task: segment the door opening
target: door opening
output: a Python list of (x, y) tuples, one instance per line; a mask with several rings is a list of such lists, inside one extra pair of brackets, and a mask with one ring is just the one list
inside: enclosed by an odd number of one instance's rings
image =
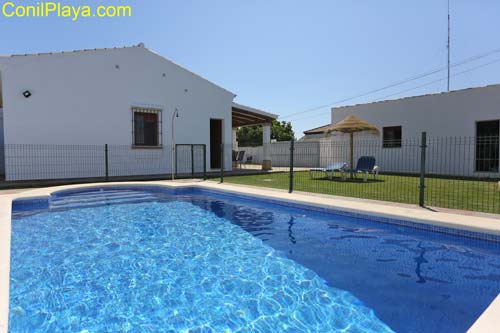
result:
[(4, 141), (4, 127), (3, 106), (3, 97), (2, 80), (2, 76), (0, 71), (0, 179), (5, 179), (5, 159), (4, 155), (5, 151), (4, 146), (5, 142)]
[(210, 169), (220, 169), (222, 161), (221, 160), (221, 156), (222, 134), (222, 119), (210, 119)]
[(476, 172), (499, 172), (499, 147), (500, 125), (500, 120), (494, 120), (492, 121), (484, 121), (476, 122)]

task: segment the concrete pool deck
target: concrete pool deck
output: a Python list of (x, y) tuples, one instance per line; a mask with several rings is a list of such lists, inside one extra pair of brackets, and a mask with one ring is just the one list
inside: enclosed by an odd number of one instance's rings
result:
[[(29, 198), (49, 196), (53, 192), (70, 189), (101, 186), (132, 185), (161, 185), (171, 187), (197, 187), (253, 196), (264, 198), (339, 210), (402, 220), (431, 225), (496, 235), (500, 236), (500, 219), (498, 215), (482, 214), (474, 214), (470, 215), (458, 214), (448, 211), (434, 211), (424, 208), (406, 205), (397, 205), (389, 203), (316, 194), (295, 192), (290, 194), (282, 190), (230, 184), (222, 184), (209, 181), (181, 180), (179, 181), (152, 181), (76, 184), (35, 189), (15, 190), (4, 193), (0, 192), (0, 333), (7, 333), (8, 327), (10, 252), (11, 216), (12, 200), (20, 198)], [(469, 332), (479, 333), (494, 332), (500, 331), (500, 294), (471, 328)]]

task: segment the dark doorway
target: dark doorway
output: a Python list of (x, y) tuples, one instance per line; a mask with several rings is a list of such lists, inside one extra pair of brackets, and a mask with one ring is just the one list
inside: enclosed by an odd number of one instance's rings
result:
[(210, 119), (210, 165), (211, 169), (217, 169), (221, 167), (221, 156), (222, 134), (222, 119)]
[(4, 180), (5, 178), (5, 168), (4, 147), (5, 149), (4, 143), (5, 145), (4, 138), (4, 134), (3, 101), (2, 79), (2, 73), (0, 73), (0, 180)]
[(481, 121), (476, 123), (476, 171), (481, 172), (499, 172), (499, 146), (500, 124), (500, 120), (495, 120), (493, 121)]

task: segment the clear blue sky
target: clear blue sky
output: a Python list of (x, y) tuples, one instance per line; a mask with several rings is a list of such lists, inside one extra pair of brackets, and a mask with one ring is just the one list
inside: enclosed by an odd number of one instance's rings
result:
[[(0, 54), (22, 53), (130, 45), (144, 42), (146, 46), (239, 95), (235, 101), (279, 114), (286, 120), (286, 115), (350, 97), (446, 65), (446, 0), (294, 1), (252, 0), (177, 0), (93, 1), (66, 1), (75, 4), (130, 4), (134, 10), (132, 18), (82, 19), (76, 22), (61, 18), (30, 18), (8, 19), (0, 16)], [(451, 0), (452, 28), (452, 63), (487, 51), (500, 48), (500, 0)], [(490, 62), (498, 62), (452, 78), (452, 89), (500, 83), (500, 52), (487, 57), (453, 69), (453, 74)], [(290, 117), (298, 136), (306, 129), (330, 123), (328, 107), (312, 112)], [(445, 71), (429, 77), (367, 96), (342, 103), (351, 104), (374, 100), (445, 77)], [(446, 88), (446, 81), (441, 81), (428, 86), (392, 96), (391, 98), (442, 91)]]

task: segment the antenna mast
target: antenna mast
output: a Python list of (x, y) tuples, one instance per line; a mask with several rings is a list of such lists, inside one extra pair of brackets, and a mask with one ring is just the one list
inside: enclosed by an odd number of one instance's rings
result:
[(447, 49), (447, 90), (449, 93), (450, 89), (450, 0), (448, 0), (448, 30)]

